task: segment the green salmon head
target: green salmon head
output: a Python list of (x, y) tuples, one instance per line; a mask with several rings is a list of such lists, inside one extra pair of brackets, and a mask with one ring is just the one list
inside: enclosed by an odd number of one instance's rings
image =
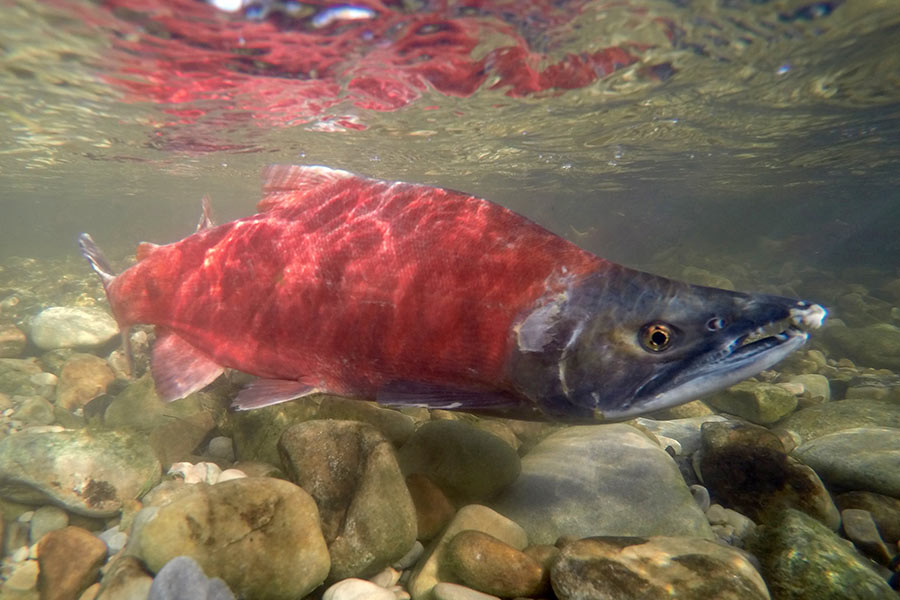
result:
[(514, 383), (550, 419), (570, 421), (622, 420), (684, 403), (736, 383), (774, 365), (806, 342), (809, 330), (819, 327), (827, 312), (817, 304), (777, 296), (743, 293), (692, 285), (614, 265), (608, 268), (572, 285), (566, 291), (545, 299), (519, 322), (515, 330), (517, 345), (511, 366)]

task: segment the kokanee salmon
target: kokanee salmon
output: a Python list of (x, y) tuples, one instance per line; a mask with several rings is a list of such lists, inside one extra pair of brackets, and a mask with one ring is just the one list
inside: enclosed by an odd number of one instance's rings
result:
[(157, 325), (151, 367), (159, 395), (170, 402), (202, 388), (229, 367), (261, 377), (237, 395), (235, 409), (250, 409), (322, 392), (376, 400), (385, 405), (413, 405), (522, 418), (578, 422), (622, 419), (683, 403), (767, 369), (804, 343), (826, 314), (822, 306), (804, 301), (690, 285), (617, 265), (594, 255), (501, 206), (467, 194), (429, 186), (372, 179), (322, 166), (268, 166), (258, 214), (213, 227), (206, 208), (198, 232), (174, 244), (139, 246), (138, 263), (115, 276), (89, 235), (81, 235), (81, 248), (104, 283), (112, 311), (124, 333), (136, 322)]

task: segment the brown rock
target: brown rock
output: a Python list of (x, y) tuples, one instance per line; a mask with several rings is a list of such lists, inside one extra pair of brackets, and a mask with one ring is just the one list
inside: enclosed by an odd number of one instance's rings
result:
[(0, 324), (0, 358), (13, 358), (21, 356), (26, 346), (26, 337), (24, 333), (14, 325), (8, 323), (6, 324)]
[(56, 392), (56, 405), (71, 411), (83, 406), (93, 399), (106, 391), (108, 385), (114, 380), (115, 376), (104, 359), (90, 354), (75, 354), (63, 366), (60, 374)]
[(144, 569), (139, 560), (131, 556), (121, 556), (120, 558), (113, 560), (105, 570), (105, 574), (95, 596), (95, 600), (118, 600), (146, 598), (149, 592), (153, 579)]
[(900, 541), (900, 499), (872, 492), (862, 491), (854, 491), (839, 495), (835, 498), (835, 502), (841, 510), (854, 508), (868, 511), (872, 516), (882, 537), (889, 542)]
[(418, 473), (413, 473), (406, 478), (406, 483), (416, 509), (418, 540), (428, 541), (438, 535), (454, 516), (456, 510), (441, 490), (425, 475)]
[(96, 580), (100, 567), (105, 560), (107, 552), (105, 543), (86, 530), (73, 526), (67, 527), (47, 533), (38, 544), (38, 559), (40, 570), (38, 584), (42, 600), (76, 600), (83, 591)]
[(530, 556), (490, 535), (479, 531), (465, 530), (455, 535), (447, 547), (446, 560), (451, 569), (464, 584), (477, 590), (503, 597), (531, 597), (538, 596), (548, 590), (549, 579), (546, 570)]

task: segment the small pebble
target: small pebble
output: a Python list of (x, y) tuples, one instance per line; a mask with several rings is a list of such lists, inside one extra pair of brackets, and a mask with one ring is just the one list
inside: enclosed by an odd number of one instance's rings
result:
[(706, 487), (698, 484), (690, 485), (690, 491), (694, 499), (702, 511), (705, 512), (710, 508), (710, 494)]
[(107, 546), (109, 555), (113, 555), (116, 554), (126, 546), (128, 539), (128, 535), (126, 532), (122, 531), (117, 526), (106, 530), (99, 534), (98, 536)]
[(461, 585), (444, 582), (440, 582), (432, 588), (432, 598), (435, 600), (501, 600), (496, 596), (486, 594)]
[(369, 578), (369, 581), (383, 588), (389, 588), (394, 585), (399, 581), (401, 572), (391, 567), (387, 567), (377, 574)]
[(30, 521), (30, 532), (29, 536), (32, 544), (37, 543), (46, 533), (66, 527), (69, 523), (69, 518), (67, 513), (63, 510), (55, 506), (42, 506), (35, 511)]
[(36, 589), (39, 570), (37, 561), (31, 560), (27, 560), (16, 566), (3, 585), (3, 590), (11, 592), (26, 592)]
[(399, 571), (405, 570), (415, 565), (424, 552), (424, 547), (422, 543), (417, 540), (406, 554), (398, 560), (391, 566)]
[(327, 589), (322, 597), (322, 600), (396, 600), (393, 592), (368, 581), (354, 578), (350, 578), (339, 581)]
[(226, 469), (220, 473), (215, 483), (220, 483), (226, 481), (242, 478), (246, 478), (248, 476), (243, 471), (236, 469)]
[(223, 436), (218, 436), (211, 439), (207, 448), (207, 455), (225, 462), (230, 463), (234, 462), (235, 457), (234, 453), (233, 442), (231, 438)]
[(852, 508), (841, 511), (843, 529), (847, 536), (860, 551), (883, 565), (888, 565), (891, 561), (891, 554), (880, 535), (871, 513), (865, 510)]

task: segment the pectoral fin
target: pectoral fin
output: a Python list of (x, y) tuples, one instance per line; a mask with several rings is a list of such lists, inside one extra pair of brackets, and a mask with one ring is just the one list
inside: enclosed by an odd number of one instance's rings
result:
[(216, 363), (207, 355), (194, 347), (170, 330), (157, 327), (156, 338), (151, 357), (151, 370), (157, 393), (164, 401), (169, 402), (182, 398), (205, 387), (217, 378), (224, 370), (222, 366)]
[[(397, 381), (390, 383), (377, 392), (376, 402), (383, 406), (396, 408), (405, 407), (416, 407), (432, 409), (457, 410), (484, 415), (503, 416), (510, 414), (520, 414), (534, 408), (532, 404), (525, 399), (501, 391), (461, 389), (421, 382)], [(535, 418), (539, 418), (539, 414), (535, 409)]]

